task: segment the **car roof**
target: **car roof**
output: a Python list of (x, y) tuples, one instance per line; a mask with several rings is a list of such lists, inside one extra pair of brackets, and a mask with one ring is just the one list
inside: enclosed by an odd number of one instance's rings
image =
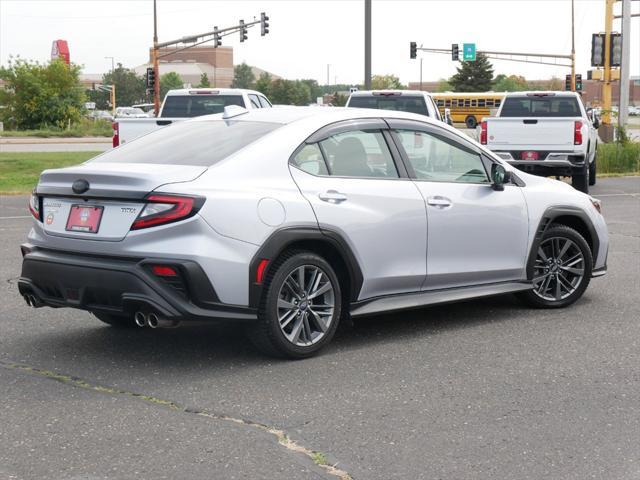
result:
[(256, 91), (247, 89), (227, 88), (185, 88), (181, 89), (177, 89), (169, 90), (166, 95), (169, 96), (187, 96), (193, 94), (203, 94), (207, 93), (225, 95), (240, 95), (244, 93), (247, 93), (263, 95), (261, 92)]
[(351, 96), (364, 96), (383, 95), (387, 94), (388, 95), (413, 96), (417, 96), (424, 95), (431, 96), (430, 92), (418, 90), (411, 90), (389, 89), (381, 89), (379, 90), (359, 90), (352, 93), (351, 92)]
[[(367, 118), (392, 118), (413, 120), (440, 125), (442, 123), (423, 115), (400, 111), (375, 109), (344, 107), (338, 107), (318, 108), (306, 106), (283, 106), (274, 108), (252, 109), (227, 119), (229, 121), (250, 121), (270, 123), (291, 124), (296, 122), (305, 121), (318, 124), (318, 128), (327, 124), (345, 120)], [(222, 113), (197, 117), (189, 121), (201, 121), (222, 120)]]
[(540, 96), (554, 96), (558, 97), (560, 96), (571, 97), (575, 97), (579, 95), (575, 92), (565, 91), (520, 91), (518, 92), (507, 92), (505, 96), (512, 97)]

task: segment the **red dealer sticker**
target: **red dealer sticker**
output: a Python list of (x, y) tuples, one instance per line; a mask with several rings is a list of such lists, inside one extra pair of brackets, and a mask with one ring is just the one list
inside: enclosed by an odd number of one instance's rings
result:
[(66, 226), (66, 231), (73, 231), (89, 233), (97, 233), (98, 231), (104, 207), (100, 206), (78, 205), (72, 205), (71, 208)]
[(526, 151), (521, 153), (521, 160), (538, 160), (539, 158), (539, 153), (535, 151)]

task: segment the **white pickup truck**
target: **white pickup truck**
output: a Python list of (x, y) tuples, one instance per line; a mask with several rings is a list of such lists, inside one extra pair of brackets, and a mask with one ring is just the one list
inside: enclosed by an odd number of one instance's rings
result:
[(114, 148), (155, 130), (185, 119), (210, 114), (223, 113), (225, 107), (231, 105), (241, 106), (247, 109), (268, 108), (272, 106), (268, 99), (261, 93), (256, 91), (243, 89), (205, 88), (171, 90), (167, 93), (160, 109), (159, 116), (150, 118), (117, 118), (113, 124), (114, 133), (112, 143)]
[(589, 186), (596, 183), (597, 130), (599, 123), (593, 112), (586, 110), (579, 95), (573, 92), (518, 92), (507, 94), (495, 117), (484, 118), (480, 126), (480, 142), (509, 163), (517, 168), (530, 173), (543, 176), (571, 176), (573, 188), (587, 193)]

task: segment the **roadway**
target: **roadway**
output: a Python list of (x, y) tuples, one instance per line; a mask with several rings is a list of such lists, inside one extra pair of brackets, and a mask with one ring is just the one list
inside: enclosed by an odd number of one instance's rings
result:
[(261, 356), (247, 343), (239, 330), (229, 326), (204, 326), (162, 330), (137, 329), (124, 331), (108, 328), (83, 311), (28, 308), (17, 292), (16, 279), (20, 273), (19, 245), (25, 238), (31, 221), (26, 214), (26, 197), (0, 197), (0, 304), (0, 389), (3, 393), (0, 415), (0, 479), (98, 479), (109, 478), (332, 479), (339, 478), (312, 462), (325, 459), (356, 479), (637, 479), (640, 474), (640, 348), (640, 286), (640, 177), (600, 179), (591, 193), (601, 199), (611, 234), (608, 276), (594, 280), (582, 300), (565, 310), (531, 310), (509, 296), (364, 319), (339, 331), (333, 343), (318, 357), (302, 361), (279, 361)]

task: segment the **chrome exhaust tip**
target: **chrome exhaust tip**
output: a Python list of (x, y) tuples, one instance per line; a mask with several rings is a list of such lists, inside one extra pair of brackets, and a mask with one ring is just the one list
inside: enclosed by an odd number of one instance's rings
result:
[(30, 296), (25, 294), (23, 297), (26, 303), (29, 307), (31, 307), (33, 306), (31, 302)]
[(35, 296), (36, 295), (29, 295), (30, 306), (34, 307), (34, 308), (38, 306), (38, 301)]
[(153, 329), (158, 328), (159, 324), (159, 320), (158, 316), (154, 313), (149, 313), (151, 314), (148, 314), (146, 319), (147, 321), (147, 325), (151, 328)]
[(134, 316), (134, 320), (137, 326), (141, 327), (145, 327), (147, 324), (147, 318), (143, 312), (139, 311), (137, 311)]

